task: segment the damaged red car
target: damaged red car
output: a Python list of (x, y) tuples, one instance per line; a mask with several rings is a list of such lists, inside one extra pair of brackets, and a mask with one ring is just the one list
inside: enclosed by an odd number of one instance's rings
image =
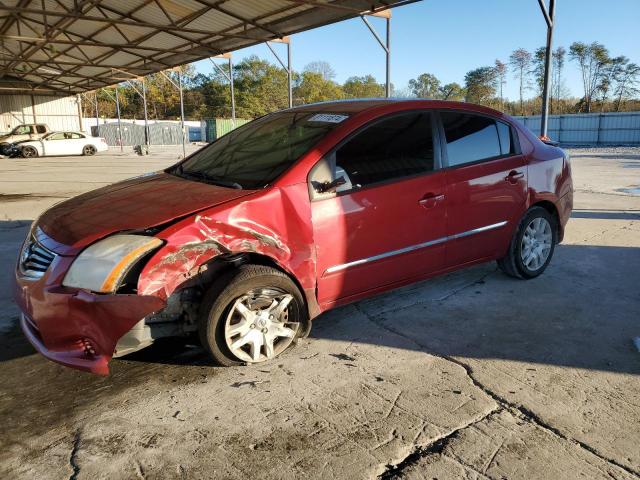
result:
[(106, 375), (110, 359), (144, 348), (160, 338), (197, 335), (215, 362), (225, 366), (266, 361), (278, 356), (310, 331), (312, 320), (328, 309), (439, 274), (495, 259), (506, 274), (523, 279), (535, 278), (547, 268), (572, 209), (572, 186), (569, 159), (561, 149), (544, 143), (510, 117), (488, 108), (462, 103), (420, 100), (362, 100), (307, 105), (267, 115), (236, 129), (172, 167), (90, 192), (56, 205), (35, 221), (21, 251), (15, 274), (15, 298), (22, 312), (21, 326), (29, 341), (46, 357), (61, 364)]

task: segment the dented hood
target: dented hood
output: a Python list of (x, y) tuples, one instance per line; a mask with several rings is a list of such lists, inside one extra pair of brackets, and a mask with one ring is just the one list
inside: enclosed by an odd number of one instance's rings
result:
[(38, 226), (47, 237), (39, 238), (46, 247), (61, 255), (72, 255), (97, 240), (116, 232), (144, 229), (163, 224), (185, 216), (253, 193), (251, 190), (239, 190), (188, 180), (161, 172), (124, 181), (83, 194), (56, 205), (44, 213), (38, 221)]

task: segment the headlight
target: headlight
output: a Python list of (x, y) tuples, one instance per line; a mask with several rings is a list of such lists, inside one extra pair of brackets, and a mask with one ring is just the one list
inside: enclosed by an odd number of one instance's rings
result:
[(139, 235), (123, 234), (118, 234), (106, 238), (86, 248), (73, 262), (63, 281), (64, 286), (87, 289), (95, 292), (106, 293), (111, 293), (115, 291), (132, 266), (146, 254), (164, 243), (157, 238)]

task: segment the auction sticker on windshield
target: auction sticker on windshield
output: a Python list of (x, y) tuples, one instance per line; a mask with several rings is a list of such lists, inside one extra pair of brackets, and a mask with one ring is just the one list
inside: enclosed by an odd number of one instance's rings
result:
[(335, 123), (339, 123), (347, 119), (348, 117), (347, 115), (335, 114), (315, 114), (307, 120), (310, 122), (316, 122)]

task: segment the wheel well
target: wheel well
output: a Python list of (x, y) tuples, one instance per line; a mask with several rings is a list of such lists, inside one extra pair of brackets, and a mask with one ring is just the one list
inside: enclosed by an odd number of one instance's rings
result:
[(245, 252), (247, 253), (234, 254), (217, 257), (207, 264), (215, 274), (208, 278), (209, 283), (214, 282), (219, 275), (231, 269), (237, 268), (245, 264), (250, 264), (268, 266), (280, 271), (289, 277), (296, 286), (305, 302), (305, 306), (311, 317), (311, 313), (309, 309), (308, 301), (305, 292), (297, 278), (284, 269), (275, 261), (272, 258), (262, 254)]
[(559, 214), (555, 205), (552, 201), (542, 200), (530, 206), (533, 207), (541, 207), (545, 209), (549, 214), (553, 216), (556, 222), (557, 231), (558, 237), (558, 242), (561, 242), (564, 233), (562, 228), (560, 222)]

